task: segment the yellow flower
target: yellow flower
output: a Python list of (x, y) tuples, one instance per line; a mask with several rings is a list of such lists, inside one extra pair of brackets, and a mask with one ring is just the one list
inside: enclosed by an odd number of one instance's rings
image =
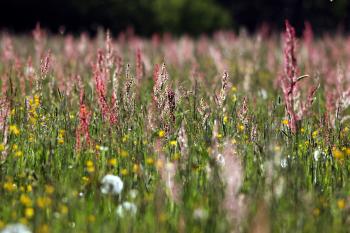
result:
[(88, 221), (91, 223), (95, 222), (96, 221), (96, 217), (93, 215), (89, 215), (88, 217)]
[(29, 224), (28, 223), (28, 220), (25, 218), (21, 218), (20, 217), (19, 222), (25, 225)]
[(345, 151), (346, 155), (348, 155), (349, 157), (350, 153), (350, 148), (346, 148)]
[(23, 156), (23, 152), (21, 151), (16, 151), (15, 154), (16, 157), (20, 157)]
[(121, 157), (126, 158), (124, 157), (128, 157), (128, 152), (124, 150), (121, 150), (120, 155), (121, 153)]
[(15, 190), (16, 190), (17, 187), (16, 184), (15, 184), (10, 181), (8, 181), (4, 183), (3, 187), (6, 191), (11, 192)]
[(54, 191), (54, 187), (51, 185), (45, 185), (45, 192), (48, 194), (52, 194)]
[(163, 138), (165, 135), (165, 131), (161, 130), (158, 132), (158, 136), (161, 138)]
[(225, 124), (228, 122), (228, 117), (226, 116), (224, 116), (223, 121)]
[(178, 160), (180, 157), (180, 153), (175, 153), (174, 156), (174, 160)]
[(242, 130), (243, 132), (245, 128), (243, 124), (238, 124), (237, 127), (238, 130), (242, 132)]
[(90, 181), (89, 177), (84, 176), (83, 175), (82, 180), (85, 186), (86, 185), (90, 182)]
[(344, 199), (340, 199), (337, 201), (337, 205), (339, 209), (344, 209), (345, 208), (345, 204), (346, 204)]
[(10, 131), (10, 133), (12, 133), (16, 135), (19, 135), (20, 133), (20, 131), (16, 125), (10, 125), (9, 129)]
[(236, 92), (237, 91), (237, 87), (236, 86), (232, 86), (231, 89), (232, 92)]
[(33, 217), (34, 215), (34, 209), (30, 207), (28, 208), (26, 208), (25, 211), (25, 217), (29, 219)]
[(44, 225), (39, 226), (38, 233), (49, 233), (50, 231), (49, 226), (46, 224), (42, 224)]
[(218, 135), (217, 133), (217, 138), (220, 139), (224, 136), (223, 135), (219, 133)]
[(64, 140), (62, 139), (58, 139), (58, 143), (62, 145), (63, 143), (64, 145)]
[(66, 205), (60, 205), (59, 210), (60, 208), (60, 213), (64, 215), (66, 215), (67, 214), (69, 209), (68, 208)]
[(5, 149), (5, 145), (2, 143), (0, 143), (0, 152), (4, 151)]
[(334, 149), (332, 150), (334, 158), (338, 159), (339, 160), (343, 159), (344, 157), (344, 156), (343, 152), (336, 148), (332, 148)]
[(108, 165), (112, 166), (116, 166), (117, 162), (117, 159), (116, 158), (112, 158), (108, 160)]
[(126, 142), (128, 140), (129, 136), (127, 135), (125, 135), (124, 137), (123, 135), (122, 142)]
[(32, 186), (31, 185), (27, 185), (27, 192), (32, 192)]
[(25, 194), (21, 194), (20, 198), (20, 202), (25, 206), (29, 207), (32, 206), (32, 201), (29, 196)]
[(38, 201), (36, 202), (38, 207), (41, 208), (45, 208), (51, 205), (52, 202), (50, 198), (46, 197), (40, 197), (36, 200)]
[(303, 133), (305, 132), (305, 129), (303, 128), (302, 127), (300, 131), (302, 132), (300, 133)]
[(134, 173), (138, 173), (140, 170), (140, 166), (137, 164), (133, 164), (133, 171)]
[(282, 124), (288, 126), (289, 122), (288, 119), (283, 119), (282, 122)]
[(318, 136), (318, 131), (316, 130), (312, 133), (312, 137), (315, 138)]
[(154, 161), (153, 158), (147, 158), (146, 160), (146, 164), (151, 165), (155, 162)]
[(124, 176), (128, 174), (128, 170), (124, 168), (121, 170), (121, 174)]
[(19, 145), (15, 144), (12, 146), (12, 148), (14, 151), (18, 150), (18, 146)]
[(177, 141), (176, 140), (172, 140), (168, 143), (170, 143), (170, 145), (175, 146), (177, 145)]
[(86, 168), (89, 173), (93, 173), (95, 170), (94, 164), (93, 161), (89, 160), (86, 162)]

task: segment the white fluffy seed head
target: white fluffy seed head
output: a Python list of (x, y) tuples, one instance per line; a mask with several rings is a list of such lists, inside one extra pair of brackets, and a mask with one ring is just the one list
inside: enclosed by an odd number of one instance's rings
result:
[(109, 174), (102, 178), (101, 185), (101, 192), (104, 194), (109, 194), (107, 193), (114, 194), (120, 194), (123, 188), (123, 181), (119, 178), (121, 177)]

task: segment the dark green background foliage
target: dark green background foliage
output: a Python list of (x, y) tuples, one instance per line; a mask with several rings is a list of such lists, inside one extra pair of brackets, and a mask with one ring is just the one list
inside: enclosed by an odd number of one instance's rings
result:
[(83, 0), (13, 0), (9, 1), (2, 1), (0, 9), (0, 27), (16, 31), (29, 31), (39, 20), (43, 26), (57, 32), (60, 26), (64, 25), (66, 30), (76, 32), (85, 30), (94, 33), (100, 25), (110, 29), (116, 33), (132, 26), (138, 34), (149, 35), (155, 32), (171, 32), (176, 34), (185, 33), (196, 35), (205, 32), (211, 32), (217, 29), (226, 28), (238, 29), (243, 26), (252, 31), (260, 27), (265, 22), (274, 29), (282, 29), (284, 19), (290, 19), (297, 28), (302, 28), (305, 20), (310, 21), (317, 32), (334, 31), (339, 28), (349, 29), (349, 20), (350, 4), (348, 0), (300, 0), (215, 0)]

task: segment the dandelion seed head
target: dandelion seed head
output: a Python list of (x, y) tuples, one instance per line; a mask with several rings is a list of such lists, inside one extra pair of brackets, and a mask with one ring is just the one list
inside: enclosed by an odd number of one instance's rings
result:
[(137, 206), (133, 203), (125, 201), (120, 205), (117, 207), (116, 212), (117, 216), (122, 217), (124, 217), (126, 215), (135, 216), (137, 212)]
[(5, 227), (5, 228), (0, 231), (0, 233), (31, 233), (30, 229), (26, 226), (24, 224), (18, 223), (14, 223), (16, 224), (10, 224)]
[(120, 194), (123, 188), (123, 181), (119, 178), (121, 177), (109, 174), (102, 178), (101, 185), (101, 192), (104, 194), (109, 194), (107, 193), (116, 194)]

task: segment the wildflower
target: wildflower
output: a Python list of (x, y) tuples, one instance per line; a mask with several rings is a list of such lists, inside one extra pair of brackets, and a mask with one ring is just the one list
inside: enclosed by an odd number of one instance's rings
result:
[(337, 160), (342, 160), (344, 157), (344, 153), (338, 149), (337, 148), (333, 148), (332, 150), (334, 158), (339, 159)]
[(110, 193), (113, 194), (120, 194), (123, 188), (123, 183), (119, 176), (108, 174), (102, 178), (101, 184), (101, 192), (104, 194)]
[(43, 209), (51, 205), (52, 201), (49, 197), (39, 197), (36, 202), (37, 206), (42, 209)]
[(137, 164), (133, 164), (133, 171), (134, 173), (138, 173), (140, 170), (140, 166)]
[(319, 149), (316, 149), (314, 152), (314, 160), (317, 161), (319, 160), (320, 154), (321, 153)]
[(25, 206), (29, 207), (32, 206), (32, 201), (29, 196), (25, 194), (21, 194), (20, 198), (20, 202)]
[(177, 141), (176, 140), (172, 140), (168, 143), (170, 143), (170, 145), (175, 146), (177, 145)]
[(312, 105), (315, 93), (318, 88), (318, 86), (312, 89), (311, 90), (308, 97), (306, 103), (300, 103), (300, 92), (298, 86), (298, 82), (302, 79), (309, 76), (304, 76), (298, 77), (298, 71), (297, 60), (295, 54), (296, 41), (295, 36), (295, 29), (286, 20), (286, 32), (284, 38), (284, 72), (279, 81), (284, 95), (284, 99), (286, 110), (290, 120), (289, 125), (290, 130), (294, 133), (296, 133), (297, 127), (297, 123), (307, 112)]
[(94, 215), (90, 215), (88, 216), (88, 220), (90, 223), (94, 223), (96, 221), (96, 217)]
[(110, 158), (108, 161), (108, 165), (112, 166), (116, 166), (117, 162), (117, 159), (115, 158)]
[(16, 224), (10, 224), (5, 227), (5, 228), (0, 231), (0, 233), (31, 233), (30, 229), (26, 226), (24, 224), (18, 223), (14, 223)]
[(6, 191), (11, 192), (15, 190), (16, 190), (17, 187), (16, 184), (15, 184), (10, 181), (8, 181), (4, 183), (3, 187)]
[(10, 131), (10, 133), (12, 133), (17, 136), (18, 135), (20, 134), (20, 131), (16, 125), (10, 125), (9, 129)]
[(153, 158), (147, 158), (146, 160), (146, 164), (151, 165), (155, 162), (154, 161)]
[(223, 122), (226, 124), (228, 121), (228, 117), (226, 116), (223, 117)]
[(66, 205), (61, 204), (59, 207), (60, 211), (60, 212), (62, 215), (66, 215), (67, 214), (69, 209), (68, 208)]
[(128, 157), (128, 152), (124, 150), (123, 151), (122, 149), (120, 153), (121, 157), (126, 158), (124, 157)]
[(314, 132), (313, 130), (312, 137), (313, 138), (315, 139), (318, 135), (318, 131), (316, 129)]
[(89, 177), (85, 176), (83, 176), (82, 179), (84, 185), (87, 185), (90, 181)]
[(344, 199), (340, 199), (337, 201), (337, 205), (339, 209), (344, 209), (346, 204)]
[(242, 132), (243, 132), (245, 128), (243, 124), (238, 124), (237, 127), (238, 130)]
[(16, 157), (20, 157), (23, 156), (23, 152), (21, 151), (16, 151), (15, 154)]
[(5, 145), (2, 143), (0, 143), (0, 152), (4, 151), (5, 149)]
[(348, 157), (350, 154), (350, 148), (349, 147), (345, 149), (345, 152)]
[(45, 185), (45, 192), (48, 194), (52, 194), (54, 191), (54, 187), (51, 185)]
[(209, 215), (207, 210), (202, 208), (196, 208), (193, 212), (193, 217), (196, 219), (200, 220), (204, 220), (208, 218), (209, 216)]
[(288, 119), (284, 119), (283, 121), (282, 119), (282, 124), (285, 125), (289, 126), (288, 125), (289, 123)]
[(137, 206), (133, 203), (125, 201), (125, 202), (118, 206), (116, 210), (116, 214), (120, 217), (124, 217), (126, 214), (131, 216), (135, 216), (137, 212)]
[(306, 131), (304, 130), (306, 129), (302, 128), (300, 129), (301, 133), (304, 133)]
[(27, 192), (32, 192), (32, 186), (31, 185), (27, 185)]
[(42, 224), (44, 225), (39, 226), (38, 233), (49, 233), (50, 232), (49, 227), (47, 224)]
[(93, 173), (95, 170), (94, 163), (90, 160), (89, 159), (86, 163), (86, 168), (89, 173)]
[(233, 85), (231, 88), (231, 90), (232, 92), (236, 92), (237, 91), (237, 87)]
[(32, 218), (34, 215), (34, 209), (30, 207), (29, 207), (25, 209), (25, 217), (28, 219)]
[(158, 132), (158, 136), (161, 138), (163, 138), (165, 135), (165, 131), (161, 130)]
[(121, 169), (121, 173), (124, 177), (125, 176), (128, 174), (128, 170), (126, 168), (122, 168), (124, 169)]
[(79, 150), (81, 146), (81, 136), (85, 137), (86, 142), (89, 146), (90, 142), (89, 123), (91, 114), (88, 110), (85, 104), (83, 104), (82, 99), (80, 105), (79, 121), (79, 125), (76, 130), (76, 148)]
[(139, 192), (135, 189), (133, 189), (129, 191), (129, 195), (131, 199), (135, 199), (137, 197), (138, 193)]

